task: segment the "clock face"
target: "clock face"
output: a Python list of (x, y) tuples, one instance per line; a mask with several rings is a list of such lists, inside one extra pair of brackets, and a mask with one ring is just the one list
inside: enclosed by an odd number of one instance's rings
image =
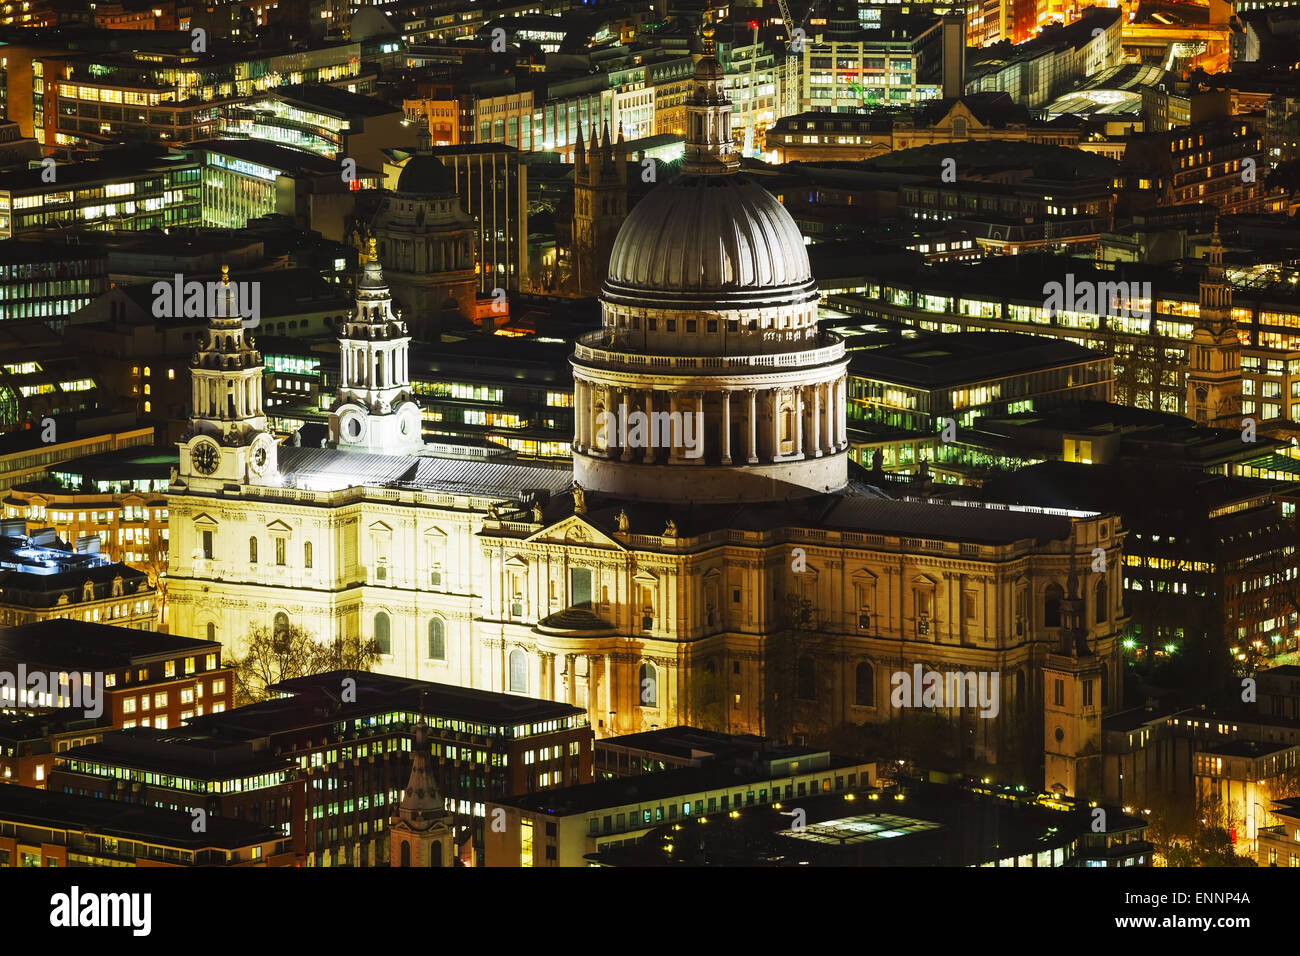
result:
[(1062, 728), (1058, 727), (1055, 731), (1055, 738), (1058, 743), (1064, 741), (1064, 733)]
[(203, 475), (211, 475), (216, 469), (220, 460), (220, 453), (216, 445), (207, 440), (196, 445), (191, 452), (191, 460), (196, 471)]
[(264, 442), (260, 442), (252, 449), (252, 467), (255, 472), (260, 473), (265, 469), (268, 458), (268, 452)]

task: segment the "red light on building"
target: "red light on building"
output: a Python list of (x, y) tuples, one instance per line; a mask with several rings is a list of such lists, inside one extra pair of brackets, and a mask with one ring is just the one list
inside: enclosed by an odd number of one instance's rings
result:
[(1234, 826), (1230, 828), (1230, 841), (1234, 846), (1237, 842), (1237, 828)]

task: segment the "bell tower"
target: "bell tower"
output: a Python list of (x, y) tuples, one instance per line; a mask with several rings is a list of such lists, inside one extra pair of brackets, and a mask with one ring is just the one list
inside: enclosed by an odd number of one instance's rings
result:
[(392, 819), (390, 827), (390, 867), (454, 867), (455, 837), (452, 827), (453, 815), (447, 810), (430, 767), (430, 751), (425, 724), (420, 717), (415, 725), (411, 773), (401, 800), (397, 816)]
[(1100, 796), (1101, 772), (1102, 664), (1088, 646), (1084, 615), (1084, 601), (1079, 597), (1079, 576), (1071, 569), (1066, 597), (1061, 600), (1060, 643), (1056, 650), (1047, 654), (1044, 665), (1045, 790), (1062, 796), (1088, 798)]
[(263, 403), (263, 359), (243, 325), (227, 266), (223, 266), (219, 295), (225, 297), (224, 308), (218, 308), (210, 319), (207, 331), (201, 334), (191, 363), (192, 405), (189, 434), (180, 444), (178, 475), (192, 488), (219, 487), (228, 483), (260, 483), (272, 478), (277, 472), (277, 444), (268, 432)]
[(376, 239), (370, 239), (362, 277), (359, 281), (354, 314), (344, 325), (340, 345), (340, 372), (337, 401), (329, 420), (330, 441), (336, 448), (380, 454), (418, 454), (423, 447), (421, 413), (410, 392), (408, 363), (410, 337), (406, 325), (393, 309), (392, 299), (376, 250)]
[(1190, 369), (1188, 379), (1187, 416), (1199, 424), (1235, 428), (1241, 427), (1241, 387), (1240, 358), (1241, 346), (1236, 324), (1232, 316), (1232, 289), (1224, 275), (1222, 246), (1216, 221), (1205, 274), (1199, 284), (1199, 318), (1193, 333), (1190, 349)]

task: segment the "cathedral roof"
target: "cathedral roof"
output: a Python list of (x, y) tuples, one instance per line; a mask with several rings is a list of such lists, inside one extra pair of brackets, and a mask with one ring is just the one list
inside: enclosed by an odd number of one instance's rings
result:
[(686, 176), (675, 182), (660, 185), (631, 211), (619, 232), (611, 251), (606, 294), (633, 291), (652, 293), (723, 293), (734, 290), (771, 289), (803, 285), (812, 279), (808, 255), (797, 224), (779, 201), (760, 185), (741, 176)]
[[(868, 493), (826, 493), (787, 501), (704, 504), (639, 501), (587, 490), (584, 520), (615, 538), (620, 511), (627, 515), (627, 534), (661, 536), (670, 518), (676, 526), (678, 541), (719, 531), (764, 532), (785, 528), (804, 528), (891, 535), (988, 544), (1005, 544), (1029, 538), (1039, 540), (1064, 539), (1069, 536), (1073, 520), (1064, 514), (1014, 510), (1001, 506), (986, 507), (912, 499), (900, 500), (885, 498), (873, 489)], [(569, 493), (552, 498), (543, 511), (543, 520), (551, 525), (573, 514), (573, 500)]]
[(461, 494), (522, 495), (535, 489), (557, 494), (571, 486), (572, 475), (569, 470), (524, 464), (519, 462), (371, 454), (323, 448), (281, 446), (279, 450), (279, 470), (290, 488), (296, 483), (305, 487), (337, 489), (362, 485), (393, 486)]

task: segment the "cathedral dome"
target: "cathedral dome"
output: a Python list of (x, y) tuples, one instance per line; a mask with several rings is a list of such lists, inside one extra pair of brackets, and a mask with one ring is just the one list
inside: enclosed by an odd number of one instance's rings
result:
[(676, 182), (661, 185), (634, 208), (620, 230), (612, 249), (605, 292), (708, 293), (803, 286), (813, 278), (804, 241), (792, 216), (764, 187), (741, 176), (687, 176)]
[(437, 158), (432, 156), (413, 156), (403, 167), (397, 183), (397, 192), (409, 195), (431, 195), (455, 192), (455, 183), (453, 171)]

